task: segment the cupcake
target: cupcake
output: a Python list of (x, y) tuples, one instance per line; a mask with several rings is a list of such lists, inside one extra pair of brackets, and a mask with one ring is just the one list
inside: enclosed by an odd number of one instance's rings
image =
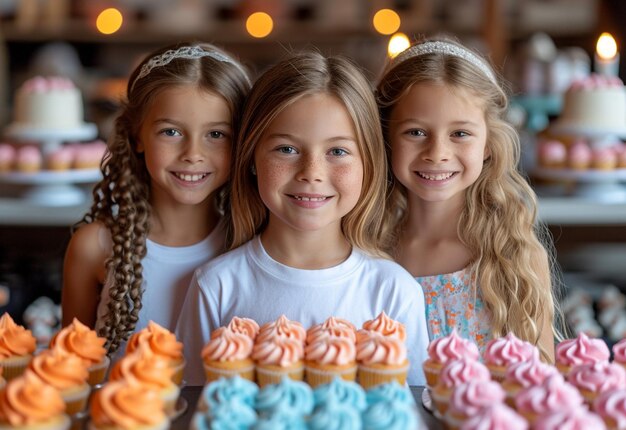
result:
[(277, 384), (267, 385), (260, 390), (256, 397), (256, 409), (259, 414), (263, 416), (278, 413), (292, 415), (309, 415), (313, 410), (314, 404), (313, 393), (311, 389), (306, 383), (299, 381), (295, 381), (289, 378), (285, 377)]
[(569, 383), (576, 387), (589, 405), (593, 404), (593, 402), (598, 395), (606, 391), (616, 388), (626, 388), (626, 370), (617, 364), (606, 362), (597, 362), (599, 363), (584, 364), (575, 366), (569, 373), (567, 379)]
[(568, 162), (568, 167), (575, 170), (585, 170), (589, 168), (591, 164), (592, 155), (591, 150), (589, 146), (585, 141), (581, 140), (576, 140), (569, 149), (567, 158)]
[(561, 409), (544, 415), (539, 418), (533, 426), (533, 430), (561, 430), (565, 429), (598, 430), (605, 430), (606, 426), (601, 418), (587, 409), (578, 407), (579, 408), (569, 408)]
[(359, 382), (363, 388), (368, 389), (376, 385), (390, 382), (394, 380), (401, 384), (405, 383), (409, 368), (409, 362), (405, 342), (394, 336), (386, 336), (379, 332), (366, 330), (361, 330), (357, 333), (356, 354), (356, 358), (358, 365), (358, 378)]
[(315, 325), (308, 329), (306, 333), (306, 344), (310, 344), (315, 342), (319, 336), (324, 336), (329, 333), (338, 337), (347, 337), (354, 342), (356, 341), (356, 329), (354, 325), (348, 321), (344, 319), (334, 317), (330, 317), (323, 322), (323, 323)]
[(190, 430), (237, 429), (249, 429), (254, 425), (257, 420), (257, 413), (248, 405), (235, 398), (231, 398), (206, 411), (196, 411), (192, 417), (190, 425)]
[(613, 356), (613, 362), (620, 365), (626, 369), (626, 339), (622, 339), (614, 344), (612, 348)]
[(9, 314), (5, 312), (0, 319), (0, 365), (3, 369), (3, 377), (8, 381), (22, 374), (29, 363), (36, 348), (36, 340), (31, 331), (26, 329), (22, 326), (16, 324)]
[(447, 410), (450, 397), (455, 387), (469, 381), (474, 380), (488, 381), (491, 379), (489, 371), (486, 366), (479, 362), (471, 359), (461, 358), (461, 359), (449, 361), (442, 370), (437, 384), (432, 390), (432, 398), (439, 413), (443, 416)]
[(626, 168), (626, 147), (625, 143), (615, 147), (616, 152), (618, 161), (617, 163), (617, 167), (621, 169)]
[(110, 363), (109, 358), (104, 347), (106, 340), (96, 334), (96, 332), (80, 322), (78, 319), (74, 318), (71, 324), (62, 329), (54, 335), (50, 342), (50, 349), (60, 349), (78, 355), (84, 362), (87, 367), (89, 374), (87, 382), (92, 386), (103, 382)]
[(356, 347), (354, 339), (345, 336), (333, 334), (332, 331), (324, 331), (314, 336), (314, 341), (310, 343), (306, 346), (304, 351), (305, 357), (305, 373), (306, 381), (314, 388), (319, 385), (328, 383), (332, 381), (335, 376), (350, 381), (355, 381), (357, 372), (356, 353)]
[(362, 415), (363, 429), (368, 430), (382, 429), (389, 430), (402, 430), (423, 428), (423, 424), (419, 418), (415, 407), (402, 402), (384, 401), (380, 401), (368, 406), (368, 407)]
[(518, 412), (523, 416), (532, 424), (541, 416), (548, 413), (564, 409), (573, 408), (581, 408), (583, 404), (584, 400), (576, 388), (572, 385), (566, 382), (561, 374), (556, 374), (546, 378), (541, 385), (531, 386), (520, 391), (515, 398), (515, 406)]
[(173, 382), (172, 377), (174, 370), (164, 358), (153, 353), (146, 344), (142, 344), (133, 352), (122, 357), (112, 368), (109, 376), (110, 381), (125, 380), (145, 385), (149, 388), (158, 392), (164, 406), (164, 410), (168, 416), (172, 416), (175, 411), (175, 406), (180, 393), (180, 389), (178, 385)]
[(236, 375), (254, 382), (254, 361), (250, 358), (253, 346), (253, 341), (247, 334), (235, 332), (226, 327), (221, 327), (211, 332), (211, 338), (202, 350), (201, 354), (203, 361), (203, 365), (207, 383), (211, 382), (222, 377), (231, 377)]
[(127, 344), (125, 354), (131, 353), (138, 348), (139, 344), (145, 342), (156, 355), (161, 356), (166, 359), (174, 371), (171, 379), (179, 386), (182, 382), (183, 372), (185, 364), (185, 360), (183, 354), (183, 347), (182, 343), (177, 341), (175, 336), (172, 332), (152, 321), (149, 321), (147, 326), (131, 335)]
[(206, 385), (203, 389), (198, 400), (197, 410), (202, 411), (206, 411), (218, 405), (227, 401), (232, 398), (236, 398), (253, 409), (255, 407), (256, 399), (259, 389), (256, 384), (248, 380), (235, 375), (231, 378), (223, 378)]
[(61, 396), (57, 390), (43, 381), (32, 371), (26, 370), (22, 375), (11, 380), (0, 392), (0, 429), (5, 430), (13, 429), (62, 430), (69, 430), (71, 423), (69, 416), (65, 414), (65, 405)]
[(392, 319), (387, 316), (383, 310), (375, 319), (366, 321), (361, 328), (364, 330), (377, 332), (387, 337), (397, 338), (404, 342), (406, 339), (406, 332), (403, 324)]
[[(330, 383), (318, 386), (313, 392), (314, 402), (314, 407), (316, 408), (328, 403), (333, 403), (346, 404), (360, 412), (364, 411), (368, 403), (365, 392), (361, 386), (354, 382), (335, 377)], [(372, 401), (386, 394), (390, 396), (385, 398), (391, 398), (394, 393), (393, 388), (389, 388), (386, 392), (379, 391), (379, 397), (374, 392), (372, 395)], [(393, 387), (397, 387), (399, 391), (402, 390), (397, 383), (393, 383)], [(376, 387), (383, 387), (392, 386), (392, 384), (384, 384)]]
[(163, 409), (163, 403), (157, 391), (149, 388), (145, 385), (127, 380), (109, 381), (100, 389), (95, 392), (90, 403), (90, 415), (89, 430), (121, 430), (126, 429), (149, 430), (162, 430), (169, 429), (170, 422)]
[(624, 388), (607, 390), (598, 396), (593, 403), (593, 411), (599, 415), (604, 421), (608, 430), (626, 429), (626, 389)]
[(464, 357), (471, 359), (478, 360), (480, 354), (477, 346), (472, 342), (461, 337), (457, 333), (455, 328), (451, 334), (437, 339), (431, 342), (428, 347), (428, 357), (423, 364), (423, 368), (428, 386), (433, 387), (437, 384), (439, 374), (448, 360), (458, 359)]
[(592, 148), (592, 168), (600, 170), (614, 170), (617, 166), (617, 155), (612, 147), (602, 147), (598, 148)]
[(40, 171), (42, 167), (43, 161), (42, 155), (40, 150), (36, 147), (31, 145), (20, 147), (17, 151), (16, 157), (15, 166), (17, 170), (23, 173), (34, 173)]
[(303, 327), (302, 324), (296, 321), (289, 320), (285, 315), (281, 315), (277, 320), (267, 323), (260, 327), (259, 332), (254, 342), (260, 343), (264, 342), (266, 339), (275, 337), (275, 336), (288, 338), (296, 340), (304, 346), (306, 339), (306, 331)]
[(63, 171), (67, 170), (71, 167), (73, 160), (74, 154), (73, 149), (69, 146), (62, 146), (50, 153), (46, 157), (46, 166), (49, 170), (58, 171)]
[(74, 153), (73, 168), (78, 169), (90, 169), (99, 168), (106, 151), (106, 143), (98, 140), (90, 143), (82, 143), (73, 145)]
[(87, 382), (88, 374), (87, 367), (81, 358), (74, 354), (58, 349), (53, 349), (43, 351), (32, 359), (28, 368), (46, 383), (52, 386), (58, 390), (66, 406), (65, 412), (69, 415), (73, 415), (83, 411), (86, 407), (91, 388)]
[(514, 406), (514, 397), (523, 389), (535, 385), (539, 385), (549, 376), (558, 373), (557, 367), (543, 363), (538, 356), (534, 356), (530, 361), (516, 363), (512, 365), (507, 369), (504, 381), (502, 383), (502, 387), (505, 391), (507, 395), (507, 402), (510, 406)]
[(534, 357), (539, 355), (538, 349), (533, 345), (516, 337), (513, 333), (508, 333), (505, 337), (495, 338), (487, 343), (484, 353), (484, 358), (485, 364), (490, 371), (493, 379), (499, 382), (503, 381), (506, 373), (507, 367), (513, 364), (524, 361), (529, 361)]
[(0, 173), (6, 173), (11, 171), (15, 162), (16, 156), (16, 152), (15, 148), (11, 145), (6, 143), (0, 143)]
[(551, 168), (565, 168), (567, 153), (566, 149), (563, 143), (557, 140), (547, 140), (539, 144), (539, 163), (542, 167)]
[(475, 380), (456, 386), (450, 399), (449, 406), (444, 417), (445, 422), (449, 428), (458, 429), (466, 420), (475, 415), (484, 407), (497, 403), (503, 403), (505, 399), (505, 394), (500, 385), (494, 381)]
[(259, 325), (254, 320), (247, 318), (242, 318), (236, 316), (232, 318), (227, 327), (234, 332), (244, 334), (248, 336), (252, 341), (254, 341), (260, 329)]
[(398, 384), (395, 380), (389, 383), (378, 385), (368, 390), (365, 395), (368, 406), (381, 401), (391, 401), (395, 402), (406, 403), (410, 405), (414, 405), (415, 401), (411, 392), (407, 386)]
[(481, 430), (485, 429), (494, 430), (527, 430), (529, 426), (528, 422), (507, 405), (500, 403), (486, 406), (480, 410), (473, 416), (463, 423), (460, 430)]
[(608, 347), (604, 341), (600, 339), (589, 338), (583, 333), (579, 333), (576, 339), (567, 339), (560, 342), (555, 348), (556, 362), (556, 367), (562, 374), (566, 376), (574, 365), (594, 363), (609, 360), (610, 354)]
[[(307, 420), (307, 424), (306, 429), (311, 430), (346, 429), (359, 429), (363, 428), (360, 412), (348, 404), (331, 402), (325, 403), (320, 407), (316, 408), (312, 414)], [(394, 427), (383, 427), (389, 429)], [(403, 427), (406, 429), (414, 427)]]

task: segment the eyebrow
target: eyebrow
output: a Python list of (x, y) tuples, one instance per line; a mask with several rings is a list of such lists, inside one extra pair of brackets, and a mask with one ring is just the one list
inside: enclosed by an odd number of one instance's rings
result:
[[(210, 121), (203, 124), (205, 126), (209, 126), (213, 127), (216, 126), (220, 126), (231, 127), (231, 123), (228, 121), (214, 121), (212, 122)], [(180, 121), (175, 120), (167, 118), (158, 118), (152, 122), (154, 123), (152, 124), (168, 123), (177, 125), (182, 124)]]
[[(280, 138), (294, 141), (298, 142), (302, 140), (295, 136), (287, 133), (273, 133), (268, 136), (268, 139)], [(325, 140), (328, 142), (345, 141), (350, 141), (356, 143), (357, 141), (355, 137), (349, 136), (334, 136)]]
[[(466, 121), (461, 120), (457, 121), (454, 121), (450, 123), (451, 125), (456, 126), (471, 126), (478, 127), (478, 123), (471, 121)], [(408, 118), (406, 119), (394, 122), (398, 125), (403, 125), (409, 123), (419, 123), (420, 121), (416, 119), (412, 118)]]

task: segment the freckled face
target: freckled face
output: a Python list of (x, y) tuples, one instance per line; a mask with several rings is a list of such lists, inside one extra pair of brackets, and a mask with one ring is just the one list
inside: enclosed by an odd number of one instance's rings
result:
[(268, 231), (278, 228), (299, 231), (324, 231), (341, 234), (340, 220), (355, 207), (361, 194), (363, 179), (363, 165), (352, 121), (344, 105), (336, 97), (323, 93), (304, 96), (286, 107), (275, 119), (261, 137), (255, 151), (255, 163), (259, 193), (270, 213)]

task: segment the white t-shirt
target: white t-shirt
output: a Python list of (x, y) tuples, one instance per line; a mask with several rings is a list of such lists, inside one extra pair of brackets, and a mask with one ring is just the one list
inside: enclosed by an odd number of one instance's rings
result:
[(331, 268), (316, 270), (306, 270), (289, 267), (274, 260), (266, 253), (258, 236), (242, 246), (215, 259), (196, 270), (178, 321), (176, 332), (178, 339), (184, 343), (186, 362), (185, 379), (189, 385), (202, 385), (204, 381), (201, 357), (202, 348), (209, 341), (211, 332), (218, 327), (227, 325), (234, 316), (252, 318), (260, 325), (276, 320), (282, 313), (291, 320), (300, 321), (305, 328), (322, 322), (330, 316), (345, 318), (360, 328), (364, 322), (374, 318), (383, 310), (390, 317), (405, 324), (410, 368), (408, 379), (409, 385), (426, 385), (421, 365), (427, 356), (428, 335), (425, 318), (424, 297), (420, 286), (408, 272), (395, 262), (370, 257), (355, 249), (345, 262)]
[[(223, 247), (224, 237), (223, 225), (219, 224), (208, 236), (200, 242), (189, 246), (179, 247), (164, 246), (150, 240), (146, 241), (147, 253), (142, 261), (143, 271), (143, 284), (142, 307), (139, 313), (139, 319), (136, 325), (135, 332), (147, 326), (149, 321), (153, 321), (169, 330), (174, 331), (177, 319), (180, 312), (195, 269), (217, 255)], [(96, 331), (104, 325), (103, 319), (108, 310), (107, 304), (111, 301), (109, 294), (111, 284), (108, 279), (103, 287), (97, 309)], [(114, 360), (122, 356), (126, 346), (124, 341), (112, 358)]]

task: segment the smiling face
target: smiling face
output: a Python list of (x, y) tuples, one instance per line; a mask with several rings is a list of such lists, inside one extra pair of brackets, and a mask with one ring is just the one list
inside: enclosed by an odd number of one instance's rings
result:
[(254, 158), (259, 194), (270, 213), (267, 233), (287, 230), (302, 232), (315, 231), (341, 235), (341, 219), (355, 207), (361, 193), (363, 178), (363, 165), (352, 121), (344, 105), (335, 97), (322, 93), (304, 96), (288, 106), (275, 118), (261, 137), (257, 145)]
[(231, 115), (227, 103), (222, 97), (203, 91), (192, 85), (183, 85), (164, 90), (156, 96), (146, 114), (139, 132), (137, 149), (145, 155), (146, 166), (151, 178), (151, 197), (153, 205), (160, 203), (195, 205), (205, 202), (220, 187), (228, 180), (230, 169), (231, 143)]
[(420, 83), (412, 86), (409, 92), (397, 103), (390, 116), (389, 131), (393, 172), (399, 182), (405, 186), (409, 193), (409, 199), (425, 202), (460, 201), (463, 197), (463, 191), (475, 182), (479, 176), (488, 153), (486, 149), (487, 129), (483, 107), (472, 93), (463, 88), (431, 83)]

